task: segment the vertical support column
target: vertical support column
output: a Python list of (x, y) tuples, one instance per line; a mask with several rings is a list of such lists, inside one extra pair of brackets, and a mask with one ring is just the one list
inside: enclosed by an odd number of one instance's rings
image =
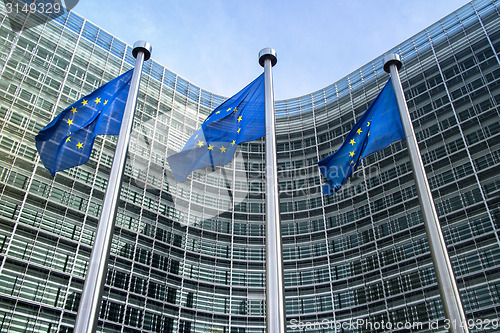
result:
[(277, 62), (276, 50), (269, 48), (265, 48), (259, 52), (259, 64), (264, 67), (265, 87), (265, 136), (266, 184), (266, 300), (267, 304), (266, 309), (267, 333), (282, 333), (286, 332), (286, 327), (284, 297), (283, 268), (282, 253), (281, 221), (280, 217), (277, 173), (276, 134), (273, 84), (272, 75), (272, 68)]
[(144, 61), (150, 58), (152, 47), (147, 41), (137, 41), (132, 51), (136, 61), (121, 125), (107, 187), (90, 261), (74, 328), (74, 332), (83, 333), (95, 333), (97, 325), (106, 275), (110, 250), (122, 181), (130, 138), (143, 64)]
[(406, 138), (408, 150), (412, 167), (428, 240), (440, 291), (446, 317), (450, 326), (449, 332), (454, 333), (464, 333), (468, 332), (466, 317), (463, 308), (446, 246), (435, 207), (418, 145), (403, 91), (398, 71), (402, 65), (398, 54), (391, 54), (384, 57), (384, 70), (390, 74), (392, 80), (397, 101)]

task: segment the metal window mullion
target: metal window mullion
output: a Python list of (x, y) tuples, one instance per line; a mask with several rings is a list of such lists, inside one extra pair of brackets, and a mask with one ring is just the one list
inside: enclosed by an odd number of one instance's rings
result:
[[(329, 280), (329, 291), (332, 309), (332, 322), (336, 323), (335, 308), (334, 296), (333, 289), (333, 279), (331, 271), (332, 267), (332, 263), (330, 257), (330, 250), (328, 242), (328, 231), (325, 207), (325, 198), (321, 190), (321, 185), (315, 186), (319, 188), (321, 199), (321, 210), (323, 219), (324, 235), (324, 241), (326, 245), (326, 251), (327, 265)], [(312, 103), (313, 103), (312, 112), (313, 122), (315, 146), (316, 150), (316, 157), (318, 161), (320, 160), (319, 147), (317, 128), (316, 110), (313, 98)], [(323, 97), (325, 101), (325, 111), (327, 110), (327, 106), (326, 95), (325, 89), (323, 89)], [(321, 172), (318, 167), (317, 176), (321, 181)]]
[[(36, 171), (40, 159), (38, 155), (33, 166), (33, 170), (27, 186), (26, 193), (22, 201), (15, 223), (12, 233), (12, 236), (7, 244), (7, 246), (5, 249), (5, 255), (7, 256), (9, 251), (15, 234), (20, 221), (21, 214), (24, 209), (28, 195), (30, 191)], [(21, 88), (22, 84), (26, 77), (31, 63), (36, 55), (34, 51), (36, 47), (33, 50), (32, 55), (26, 67), (24, 75), (14, 95), (15, 96), (17, 95)], [(2, 274), (4, 267), (5, 259), (0, 266), (0, 275)], [(54, 180), (53, 179), (50, 186), (49, 184), (49, 196), (54, 184)], [(41, 218), (43, 219), (44, 213), (46, 210), (47, 204), (49, 201), (48, 199), (43, 210)], [(14, 160), (16, 159), (20, 148), (20, 144), (16, 151)], [(14, 103), (15, 97), (14, 97), (10, 107), (8, 111), (11, 111)], [(6, 178), (10, 176), (12, 169), (7, 172)], [(26, 134), (26, 130), (20, 140), (21, 143)], [(40, 90), (36, 98), (35, 102), (39, 98), (41, 89)], [(37, 43), (37, 44), (37, 45), (42, 37), (41, 33)], [(0, 194), (2, 197), (5, 189), (5, 187)], [(60, 98), (60, 93), (58, 97), (56, 104)], [(52, 63), (50, 63), (47, 72), (47, 74), (49, 69)], [(31, 113), (33, 116), (34, 107)], [(77, 43), (74, 45), (77, 45), (79, 39), (77, 39)], [(65, 80), (61, 86), (63, 87)], [(7, 113), (6, 117), (11, 113)], [(15, 47), (14, 43), (12, 49)], [(67, 72), (65, 77), (67, 79)], [(0, 131), (2, 131), (3, 125)]]
[(490, 38), (485, 26), (479, 13), (477, 10), (476, 6), (474, 3), (474, 1), (471, 1), (470, 5), (471, 4), (475, 14), (477, 17), (482, 29), (484, 33), (484, 35), (488, 42), (491, 48), (496, 59), (498, 64), (500, 65), (500, 59), (498, 55)]
[[(466, 149), (465, 150), (474, 174), (476, 181), (477, 186), (479, 190), (487, 213), (494, 231), (496, 230), (495, 221), (494, 223), (493, 217), (488, 204), (486, 196), (481, 185), (473, 159), (461, 125), (460, 121), (458, 117), (457, 112), (452, 102), (451, 95), (445, 81), (445, 78), (438, 60), (434, 47), (433, 43), (431, 41), (431, 47), (433, 54), (435, 60), (441, 77), (444, 83), (444, 87), (447, 95), (450, 101), (450, 106), (453, 111), (453, 114), (458, 126), (463, 143)], [(498, 233), (494, 232), (497, 243), (500, 245), (500, 239)]]

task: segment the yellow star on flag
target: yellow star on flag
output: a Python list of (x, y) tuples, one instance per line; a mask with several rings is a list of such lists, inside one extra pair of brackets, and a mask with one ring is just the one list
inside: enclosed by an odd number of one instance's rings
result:
[(96, 104), (99, 104), (101, 101), (101, 97), (100, 99), (99, 97), (95, 99)]
[(88, 101), (84, 99), (82, 101), (82, 106), (83, 106), (87, 105)]
[(209, 145), (208, 150), (213, 150), (213, 145)]
[(197, 145), (201, 148), (203, 146), (204, 146), (203, 142), (202, 141), (198, 141)]
[(226, 112), (232, 111), (231, 110), (231, 108), (228, 108)]
[(68, 137), (65, 142), (70, 142), (71, 141), (70, 138), (72, 137)]
[(220, 148), (221, 152), (221, 153), (225, 153), (226, 152), (226, 148), (223, 146)]
[(216, 112), (216, 114), (220, 114), (220, 110)]
[(236, 141), (234, 139), (231, 144), (233, 147), (235, 145)]
[(238, 135), (241, 129), (240, 127), (237, 131)]
[(234, 112), (237, 112), (237, 107), (235, 107), (234, 110)]
[(71, 111), (74, 113), (72, 114), (77, 113), (77, 109), (74, 107), (72, 107)]
[(350, 142), (351, 145), (354, 145), (356, 143), (354, 139), (353, 138)]
[(79, 149), (83, 148), (83, 144), (80, 142), (76, 145), (78, 148)]
[(102, 105), (106, 105), (108, 101), (109, 100), (105, 100), (104, 104)]
[(358, 134), (360, 135), (362, 132), (363, 131), (359, 128), (357, 131)]
[(370, 122), (367, 122), (367, 127), (371, 126), (370, 125)]
[(351, 157), (355, 155), (355, 153), (354, 152), (350, 152), (349, 156)]
[(236, 120), (238, 120), (238, 124), (242, 119), (242, 116), (238, 116), (240, 117)]
[(67, 122), (70, 127), (73, 123), (73, 120), (71, 119), (69, 119), (65, 122)]

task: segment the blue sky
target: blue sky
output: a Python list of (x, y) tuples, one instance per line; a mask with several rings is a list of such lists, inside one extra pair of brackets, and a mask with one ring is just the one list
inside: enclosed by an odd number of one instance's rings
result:
[(145, 1), (129, 0), (108, 0), (102, 1), (80, 0), (74, 11), (131, 45), (138, 40), (147, 40), (153, 45), (153, 58), (161, 64), (191, 82), (209, 91), (229, 97), (238, 91), (263, 71), (258, 62), (258, 52), (265, 47), (272, 47), (278, 52), (278, 64), (273, 68), (275, 95), (277, 100), (301, 96), (318, 90), (342, 78), (467, 3), (466, 0), (316, 0), (303, 1), (289, 0), (152, 0)]

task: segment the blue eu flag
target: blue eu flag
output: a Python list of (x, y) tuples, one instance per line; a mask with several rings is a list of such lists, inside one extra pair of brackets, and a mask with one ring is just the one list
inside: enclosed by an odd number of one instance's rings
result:
[(265, 135), (264, 75), (262, 74), (242, 90), (215, 109), (198, 128), (187, 142), (181, 151), (167, 157), (168, 162), (175, 178), (179, 182), (183, 182), (192, 171), (207, 167), (224, 165), (230, 162), (234, 155), (237, 145), (243, 142), (253, 141)]
[(348, 178), (359, 166), (361, 159), (386, 147), (393, 142), (403, 140), (405, 136), (391, 79), (390, 78), (383, 89), (350, 131), (341, 147), (333, 154), (318, 162), (322, 175), (328, 180), (323, 189), (323, 194), (333, 194), (338, 191)]
[(128, 94), (133, 70), (129, 71), (114, 79), (71, 105), (59, 114), (35, 136), (36, 148), (46, 169), (55, 177), (56, 172), (86, 163), (90, 157), (94, 140), (97, 135), (118, 135)]

